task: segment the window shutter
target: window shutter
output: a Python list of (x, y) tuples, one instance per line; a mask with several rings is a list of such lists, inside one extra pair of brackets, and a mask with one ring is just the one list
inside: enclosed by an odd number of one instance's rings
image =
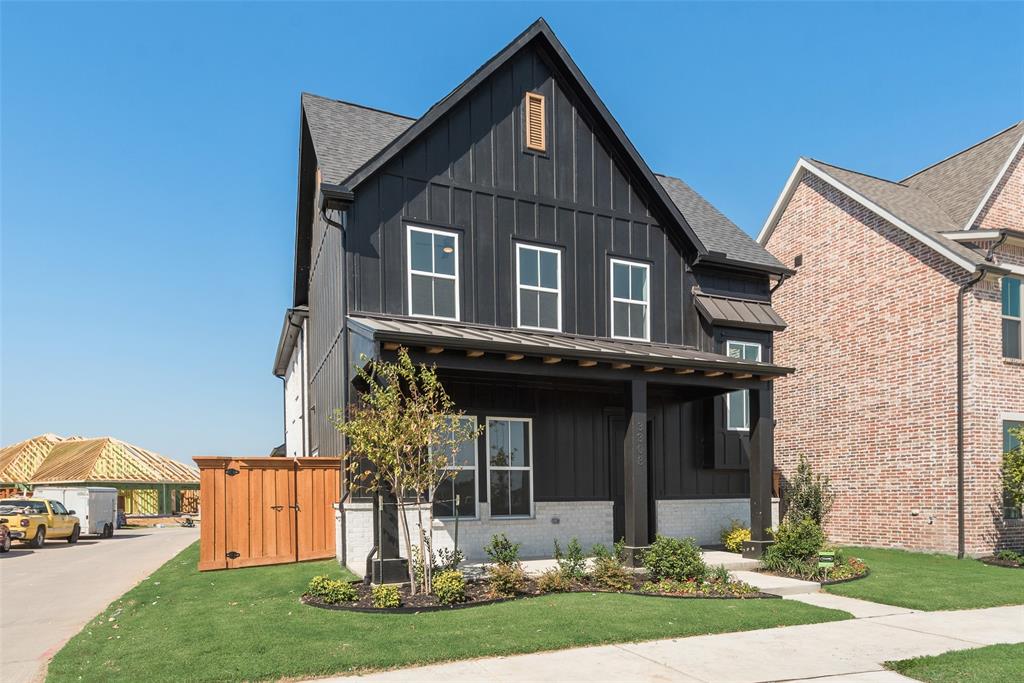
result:
[(526, 92), (524, 105), (525, 113), (525, 144), (528, 149), (542, 152), (546, 151), (545, 116), (544, 96), (538, 93)]

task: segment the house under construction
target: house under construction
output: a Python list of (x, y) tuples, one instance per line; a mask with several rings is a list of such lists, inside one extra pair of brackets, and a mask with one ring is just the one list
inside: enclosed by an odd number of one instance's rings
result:
[(118, 509), (127, 514), (169, 514), (181, 512), (197, 513), (199, 480), (198, 471), (186, 465), (153, 452), (111, 437), (87, 438), (45, 434), (0, 449), (0, 489), (16, 489), (28, 492), (36, 485), (75, 485), (108, 486), (118, 489)]

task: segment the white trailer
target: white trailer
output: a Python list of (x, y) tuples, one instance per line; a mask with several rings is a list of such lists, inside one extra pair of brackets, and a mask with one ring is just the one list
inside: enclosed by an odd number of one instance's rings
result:
[(52, 486), (35, 486), (33, 490), (33, 497), (59, 501), (70, 511), (78, 517), (81, 523), (81, 533), (96, 535), (107, 538), (112, 537), (116, 526), (118, 489), (110, 487), (94, 487), (88, 486), (74, 487)]

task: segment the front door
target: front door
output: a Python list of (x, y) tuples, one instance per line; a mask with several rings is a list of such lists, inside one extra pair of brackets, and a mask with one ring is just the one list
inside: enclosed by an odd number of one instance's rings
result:
[(625, 533), (624, 466), (624, 443), (626, 432), (626, 420), (624, 416), (618, 415), (609, 415), (606, 419), (606, 447), (609, 458), (609, 475), (610, 491), (613, 502), (613, 540), (617, 541), (623, 538)]

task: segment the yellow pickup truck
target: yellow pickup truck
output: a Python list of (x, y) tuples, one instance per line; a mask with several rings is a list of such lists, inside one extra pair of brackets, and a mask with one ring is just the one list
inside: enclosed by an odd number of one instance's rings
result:
[(0, 524), (5, 524), (9, 529), (12, 538), (26, 543), (35, 548), (41, 548), (47, 539), (66, 539), (68, 543), (77, 543), (80, 535), (80, 521), (75, 515), (75, 510), (68, 510), (58, 501), (43, 499), (20, 498), (0, 500)]

